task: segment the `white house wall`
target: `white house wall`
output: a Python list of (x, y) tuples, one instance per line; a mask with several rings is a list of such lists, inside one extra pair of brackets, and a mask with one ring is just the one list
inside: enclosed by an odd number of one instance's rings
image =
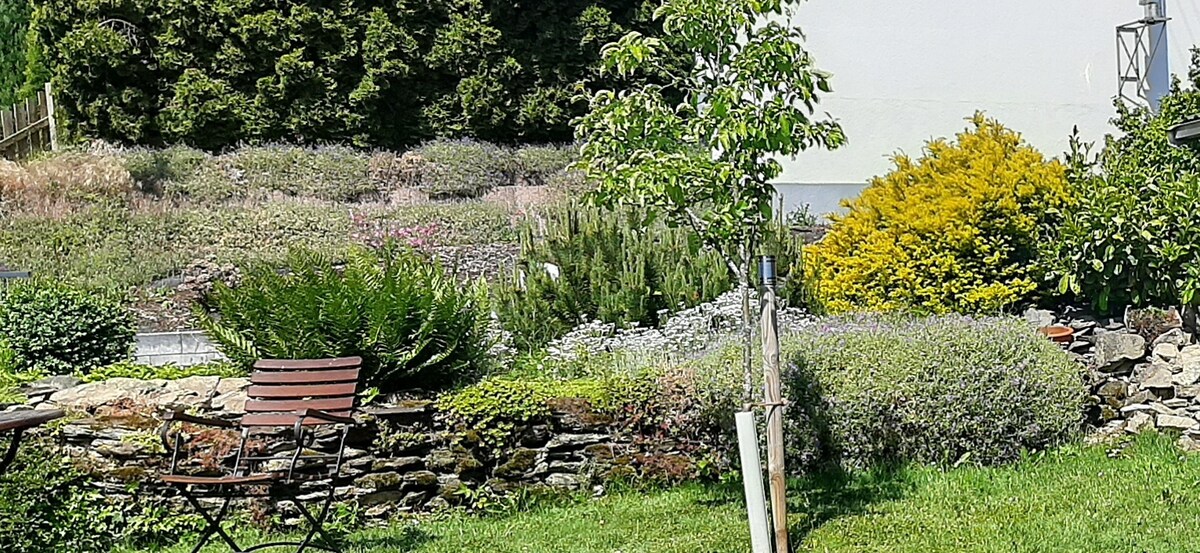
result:
[[(886, 172), (893, 152), (919, 154), (923, 143), (930, 138), (952, 135), (966, 126), (964, 119), (979, 109), (1004, 122), (1049, 156), (1064, 152), (1072, 127), (1077, 125), (1085, 137), (1098, 141), (1108, 131), (1117, 84), (1115, 27), (1143, 17), (1137, 0), (811, 0), (802, 5), (797, 16), (820, 67), (834, 73), (833, 91), (820, 106), (842, 122), (850, 143), (835, 152), (813, 151), (784, 162), (785, 170), (778, 182), (788, 207), (810, 202), (817, 213), (834, 210), (838, 198), (855, 195), (870, 177)], [(1200, 41), (1200, 0), (1174, 0), (1169, 6), (1172, 73), (1187, 74), (1190, 47)]]

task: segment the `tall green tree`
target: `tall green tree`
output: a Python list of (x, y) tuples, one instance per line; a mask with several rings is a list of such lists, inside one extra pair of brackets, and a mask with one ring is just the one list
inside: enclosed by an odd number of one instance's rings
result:
[(0, 0), (0, 107), (15, 102), (25, 80), (26, 52), (26, 44), (32, 6), (29, 0)]
[[(601, 90), (590, 97), (590, 112), (578, 121), (577, 139), (581, 141), (581, 165), (598, 186), (595, 197), (603, 204), (635, 204), (665, 215), (673, 224), (690, 226), (706, 246), (723, 255), (743, 294), (746, 398), (752, 395), (750, 290), (754, 257), (772, 215), (773, 186), (769, 183), (782, 172), (778, 159), (814, 147), (834, 148), (844, 143), (844, 133), (836, 120), (814, 114), (820, 94), (830, 92), (830, 75), (816, 68), (812, 55), (803, 47), (803, 33), (792, 22), (797, 2), (778, 0), (667, 0), (653, 13), (665, 32), (660, 39), (632, 31), (603, 50), (605, 69), (623, 77), (646, 73), (675, 75), (664, 83), (645, 83), (618, 90)], [(688, 73), (674, 74), (663, 67), (682, 53), (693, 54), (697, 63)]]
[(569, 141), (572, 134), (570, 121), (584, 112), (587, 104), (576, 99), (580, 91), (620, 85), (619, 77), (600, 75), (600, 47), (630, 31), (658, 34), (645, 0), (340, 0), (284, 3), (255, 0), (37, 0), (33, 26), (40, 51), (61, 95), (59, 103), (83, 134), (119, 141), (152, 144), (182, 142), (215, 150), (240, 141), (349, 142), (364, 146), (402, 147), (434, 136), (473, 137), (497, 141)]

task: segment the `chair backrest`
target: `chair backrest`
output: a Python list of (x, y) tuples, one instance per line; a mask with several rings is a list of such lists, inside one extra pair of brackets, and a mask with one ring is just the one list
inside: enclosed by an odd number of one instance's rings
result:
[[(294, 426), (299, 418), (295, 411), (306, 409), (314, 409), (341, 416), (349, 416), (354, 409), (362, 362), (361, 356), (329, 359), (298, 360), (263, 359), (254, 364), (245, 410), (246, 414), (240, 423), (246, 427)], [(303, 421), (304, 426), (334, 424), (329, 421), (309, 417)]]

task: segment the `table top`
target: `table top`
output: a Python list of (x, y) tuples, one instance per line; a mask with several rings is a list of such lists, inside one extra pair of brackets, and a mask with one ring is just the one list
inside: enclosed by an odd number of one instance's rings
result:
[(55, 420), (64, 416), (63, 411), (55, 409), (46, 409), (44, 410), (30, 410), (7, 412), (0, 413), (0, 432), (29, 429), (46, 423)]

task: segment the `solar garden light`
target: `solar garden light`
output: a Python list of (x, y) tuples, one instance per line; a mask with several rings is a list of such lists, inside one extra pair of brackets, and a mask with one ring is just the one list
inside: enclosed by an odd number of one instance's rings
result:
[(1200, 119), (1195, 119), (1172, 126), (1168, 130), (1168, 135), (1170, 143), (1174, 146), (1180, 147), (1190, 145), (1195, 145), (1200, 138)]
[(771, 288), (775, 287), (777, 274), (776, 271), (776, 258), (772, 255), (763, 255), (760, 259), (760, 273), (763, 285)]

